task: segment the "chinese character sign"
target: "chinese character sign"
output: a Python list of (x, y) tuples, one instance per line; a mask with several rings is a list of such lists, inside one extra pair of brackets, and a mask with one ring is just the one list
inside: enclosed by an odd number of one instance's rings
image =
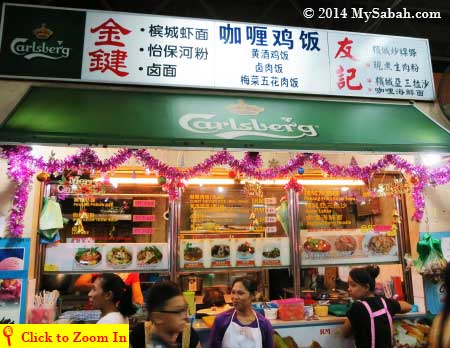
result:
[(328, 61), (326, 32), (322, 30), (235, 23), (231, 22), (216, 22), (216, 32), (219, 36), (215, 41), (215, 86), (223, 88), (299, 93), (318, 93), (329, 88), (328, 69), (315, 69), (311, 72), (311, 66), (328, 66)]
[(128, 75), (126, 61), (128, 54), (125, 45), (122, 40), (122, 36), (129, 35), (131, 31), (123, 27), (111, 18), (110, 18), (98, 26), (90, 29), (90, 32), (98, 35), (98, 41), (93, 42), (95, 46), (105, 46), (105, 50), (98, 48), (97, 50), (89, 52), (90, 58), (91, 56), (90, 71), (98, 71), (103, 74), (107, 71), (110, 71), (118, 76), (122, 77)]
[(86, 16), (82, 73), (81, 80), (95, 82), (212, 88), (325, 95), (358, 96), (382, 98), (433, 100), (434, 92), (428, 40), (280, 26), (146, 15), (122, 14), (94, 11), (87, 11)]
[(352, 33), (328, 32), (330, 64), (331, 94), (379, 97), (380, 98), (398, 98), (421, 99), (432, 98), (434, 93), (431, 68), (429, 62), (429, 52), (426, 41), (420, 41), (408, 38), (381, 37), (374, 35)]
[(102, 12), (88, 12), (86, 20), (84, 55), (82, 74), (82, 79), (91, 81), (139, 84), (199, 86), (210, 86), (214, 84), (213, 60), (213, 22), (157, 16), (121, 15)]

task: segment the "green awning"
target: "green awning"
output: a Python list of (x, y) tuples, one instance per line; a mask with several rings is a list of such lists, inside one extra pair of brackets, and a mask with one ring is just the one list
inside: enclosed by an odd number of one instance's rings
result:
[(129, 146), (164, 146), (309, 150), (339, 150), (400, 152), (431, 151), (450, 152), (450, 133), (431, 120), (413, 105), (401, 105), (397, 104), (306, 100), (259, 97), (244, 97), (171, 93), (37, 87), (32, 87), (0, 127), (0, 142), (76, 144)]

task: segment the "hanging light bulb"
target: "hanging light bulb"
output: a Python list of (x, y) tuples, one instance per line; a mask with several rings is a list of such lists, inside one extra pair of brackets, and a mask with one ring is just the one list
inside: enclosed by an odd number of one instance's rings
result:
[(432, 153), (427, 153), (429, 154), (425, 154), (421, 155), (421, 160), (424, 166), (430, 167), (433, 166), (437, 164), (442, 160), (442, 156), (440, 154)]

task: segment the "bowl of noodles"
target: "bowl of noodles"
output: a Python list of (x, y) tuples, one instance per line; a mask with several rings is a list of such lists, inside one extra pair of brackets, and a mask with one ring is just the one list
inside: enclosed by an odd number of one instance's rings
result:
[(355, 238), (353, 236), (349, 235), (342, 235), (337, 238), (334, 242), (335, 249), (340, 255), (347, 256), (353, 255), (357, 247), (357, 242)]
[(102, 257), (102, 255), (100, 252), (98, 247), (93, 247), (91, 248), (77, 248), (74, 258), (76, 263), (78, 266), (87, 267), (94, 267), (98, 265), (101, 261)]
[(385, 234), (368, 234), (364, 239), (363, 243), (366, 253), (372, 255), (397, 255), (397, 249), (396, 238), (393, 236), (389, 236)]
[(133, 258), (132, 253), (130, 249), (124, 246), (119, 246), (121, 247), (114, 247), (110, 249), (107, 253), (106, 258), (107, 264), (111, 266), (116, 268), (120, 268), (129, 266), (132, 262)]
[(163, 255), (160, 249), (156, 246), (146, 246), (146, 247), (138, 251), (137, 256), (137, 262), (138, 266), (150, 266), (148, 265), (154, 266), (158, 264), (162, 260), (163, 256)]

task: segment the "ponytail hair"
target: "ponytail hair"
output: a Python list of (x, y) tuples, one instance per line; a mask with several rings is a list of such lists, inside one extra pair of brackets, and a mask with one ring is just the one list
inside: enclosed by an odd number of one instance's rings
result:
[(107, 292), (111, 291), (113, 297), (112, 300), (116, 305), (119, 311), (124, 317), (128, 317), (136, 313), (136, 309), (137, 310), (132, 301), (132, 292), (131, 287), (126, 285), (122, 279), (122, 278), (115, 274), (111, 273), (105, 273), (99, 275), (95, 277), (100, 279), (103, 292)]
[(375, 278), (379, 275), (380, 271), (379, 267), (375, 265), (369, 265), (365, 267), (358, 267), (351, 270), (349, 274), (353, 281), (360, 285), (364, 286), (367, 285), (370, 291), (375, 291)]

